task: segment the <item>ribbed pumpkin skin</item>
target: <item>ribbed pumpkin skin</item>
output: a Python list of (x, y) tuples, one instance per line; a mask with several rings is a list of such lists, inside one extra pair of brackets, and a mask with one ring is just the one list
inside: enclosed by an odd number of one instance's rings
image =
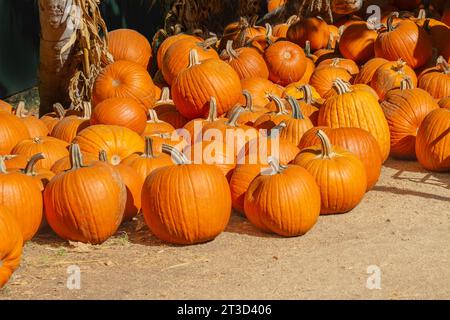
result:
[(416, 159), (415, 146), (417, 132), (424, 118), (432, 111), (438, 108), (437, 104), (433, 99), (426, 91), (419, 89), (406, 89), (404, 90), (399, 89), (389, 91), (381, 105), (389, 126), (391, 137), (391, 155), (403, 159)]
[(340, 39), (339, 45), (339, 49), (342, 55), (346, 58), (354, 61), (359, 64), (365, 63), (370, 59), (374, 57), (375, 53), (374, 48), (374, 44), (377, 37), (377, 32), (368, 28), (366, 22), (355, 22), (346, 28), (343, 33)]
[(286, 41), (279, 41), (269, 46), (269, 47), (264, 53), (264, 58), (267, 64), (269, 71), (269, 79), (275, 83), (284, 86), (300, 80), (306, 71), (306, 57), (301, 47), (293, 43)]
[(377, 93), (380, 99), (383, 100), (385, 95), (391, 90), (396, 89), (400, 87), (401, 82), (409, 78), (412, 82), (413, 87), (417, 87), (417, 77), (413, 69), (412, 69), (407, 65), (402, 65), (402, 62), (398, 61), (394, 62), (390, 62), (380, 66), (374, 74), (371, 81), (370, 85)]
[(24, 174), (12, 171), (7, 173), (0, 173), (0, 196), (0, 205), (5, 206), (16, 220), (20, 228), (23, 239), (25, 241), (31, 240), (37, 232), (41, 223), (43, 212), (43, 202), (40, 184), (35, 181), (32, 177), (24, 175)]
[(69, 155), (67, 148), (68, 144), (64, 141), (51, 137), (39, 137), (37, 138), (24, 140), (18, 144), (16, 146), (11, 153), (25, 156), (28, 158), (38, 153), (44, 153), (45, 158), (37, 162), (35, 166), (36, 169), (51, 169), (55, 162), (64, 157)]
[(439, 105), (441, 108), (445, 108), (450, 109), (450, 95), (449, 97), (442, 99), (439, 101)]
[(270, 232), (289, 237), (302, 235), (309, 231), (316, 223), (320, 212), (320, 191), (314, 179), (304, 168), (295, 165), (291, 165), (281, 173), (273, 175), (260, 175), (252, 181), (246, 193), (244, 201), (244, 208), (246, 217), (250, 220), (250, 222), (263, 231)]
[(441, 108), (433, 111), (424, 119), (417, 134), (416, 143), (416, 154), (419, 162), (425, 169), (433, 171), (450, 171), (450, 109), (445, 109)]
[(390, 134), (388, 125), (383, 112), (377, 100), (371, 93), (364, 91), (354, 91), (352, 92), (334, 96), (325, 101), (319, 112), (318, 125), (334, 128), (345, 127), (357, 127), (368, 131), (372, 134), (379, 144), (383, 162), (388, 158), (390, 150)]
[(65, 141), (69, 144), (75, 138), (78, 133), (86, 128), (90, 125), (90, 120), (77, 116), (73, 115), (64, 118), (57, 123), (53, 128), (50, 135), (55, 138)]
[(182, 39), (188, 38), (192, 40), (193, 42), (200, 41), (202, 40), (200, 38), (185, 34), (178, 34), (169, 37), (164, 40), (158, 49), (157, 56), (157, 64), (159, 69), (161, 70), (163, 65), (163, 60), (166, 53), (170, 46), (176, 42)]
[(310, 40), (311, 48), (313, 51), (327, 47), (328, 42), (330, 37), (330, 32), (328, 26), (326, 22), (320, 19), (315, 17), (310, 18), (302, 19), (298, 22), (290, 26), (287, 33), (287, 40), (288, 40), (304, 48), (306, 41)]
[(144, 107), (137, 101), (131, 98), (112, 98), (103, 101), (96, 106), (92, 113), (90, 123), (93, 125), (99, 124), (123, 126), (132, 130), (139, 134), (143, 133), (146, 127), (147, 115)]
[(45, 123), (41, 120), (34, 116), (27, 116), (21, 118), (22, 122), (24, 123), (27, 128), (30, 137), (34, 138), (35, 137), (46, 136), (50, 133)]
[(324, 96), (333, 86), (333, 82), (337, 79), (341, 79), (345, 81), (349, 81), (353, 78), (347, 71), (347, 70), (343, 68), (327, 67), (323, 67), (315, 70), (311, 77), (310, 81), (310, 85), (316, 89), (320, 96)]
[(113, 56), (115, 61), (124, 60), (134, 62), (146, 68), (151, 58), (152, 50), (150, 43), (145, 37), (135, 30), (129, 29), (118, 29), (108, 33), (108, 46), (109, 50)]
[(237, 73), (240, 79), (252, 78), (254, 77), (269, 78), (269, 71), (265, 61), (257, 51), (253, 48), (242, 47), (244, 48), (236, 49), (236, 56), (231, 56), (225, 60)]
[(7, 208), (0, 206), (0, 282), (0, 289), (6, 284), (14, 271), (19, 267), (22, 253), (23, 240), (19, 226)]
[(144, 148), (144, 140), (136, 133), (130, 129), (118, 126), (100, 125), (94, 125), (96, 126), (91, 126), (83, 130), (73, 141), (80, 145), (81, 151), (93, 154), (99, 154), (100, 151), (105, 150), (107, 157), (112, 164), (117, 164), (130, 155), (137, 152), (143, 152)]
[(365, 63), (360, 69), (360, 70), (359, 74), (355, 77), (354, 83), (357, 84), (370, 84), (374, 75), (378, 68), (385, 64), (389, 62), (388, 60), (381, 58), (373, 58)]
[(116, 97), (119, 98), (132, 98), (139, 101), (147, 108), (152, 107), (156, 100), (155, 91), (155, 86), (150, 76), (145, 68), (138, 64), (128, 61), (118, 61), (107, 66), (100, 74), (97, 78), (94, 84), (92, 98), (92, 103), (94, 107), (99, 103), (107, 99)]
[(242, 89), (248, 91), (251, 95), (253, 99), (253, 103), (256, 110), (265, 106), (270, 102), (268, 95), (271, 94), (278, 96), (281, 96), (283, 92), (283, 89), (271, 81), (267, 79), (261, 78), (248, 78), (241, 81)]
[(162, 69), (161, 69), (163, 76), (165, 80), (169, 85), (173, 85), (174, 82), (178, 75), (189, 66), (189, 54), (190, 50), (195, 49), (197, 50), (199, 61), (204, 61), (210, 59), (219, 59), (219, 55), (214, 49), (210, 48), (205, 48), (200, 45), (203, 42), (194, 41), (190, 38), (184, 38), (177, 41), (168, 48), (163, 59)]
[(213, 166), (192, 164), (194, 165), (179, 165), (161, 168), (153, 172), (145, 181), (142, 193), (142, 207), (145, 220), (151, 231), (155, 236), (164, 241), (177, 244), (192, 244), (205, 242), (213, 239), (226, 229), (231, 213), (231, 197), (228, 182), (220, 170)]
[(10, 154), (15, 145), (21, 141), (30, 137), (28, 130), (24, 123), (17, 117), (13, 115), (6, 112), (0, 112), (0, 155), (5, 155)]
[(101, 244), (116, 232), (122, 220), (126, 201), (126, 191), (125, 186), (118, 172), (108, 165), (100, 162), (90, 167), (86, 167), (61, 173), (51, 180), (44, 192), (46, 215), (47, 222), (55, 232), (62, 238), (68, 240), (94, 244)]
[(428, 92), (436, 99), (441, 99), (450, 96), (450, 73), (446, 74), (440, 70), (439, 71), (435, 68), (424, 70), (419, 77), (418, 84), (419, 88), (423, 89)]
[(173, 100), (179, 112), (185, 117), (190, 120), (207, 115), (209, 108), (209, 104), (211, 97), (215, 97), (217, 101), (217, 111), (218, 115), (222, 115), (231, 109), (241, 98), (241, 93), (242, 89), (238, 75), (228, 64), (218, 59), (209, 59), (186, 69), (179, 74), (172, 87), (172, 92)]
[(425, 65), (432, 55), (432, 42), (425, 30), (419, 27), (412, 20), (403, 20), (398, 23), (394, 23), (395, 27), (393, 31), (381, 32), (375, 42), (375, 53), (377, 57), (384, 58), (391, 61), (395, 61), (401, 58), (405, 60), (411, 68), (415, 69)]
[(381, 172), (382, 162), (380, 148), (377, 141), (375, 139), (368, 131), (358, 128), (337, 128), (333, 129), (325, 127), (315, 127), (306, 132), (303, 136), (299, 146), (300, 150), (320, 144), (320, 139), (316, 136), (317, 131), (321, 130), (325, 132), (334, 146), (340, 147), (351, 152), (359, 158), (365, 167), (367, 180), (367, 191), (373, 188), (379, 179)]
[(333, 148), (333, 154), (330, 158), (322, 157), (322, 146), (315, 146), (302, 150), (293, 162), (295, 164), (304, 167), (315, 179), (319, 187), (321, 194), (321, 215), (332, 214), (345, 213), (356, 207), (362, 199), (367, 189), (367, 181), (365, 169), (361, 161), (353, 154), (345, 150), (338, 147)]

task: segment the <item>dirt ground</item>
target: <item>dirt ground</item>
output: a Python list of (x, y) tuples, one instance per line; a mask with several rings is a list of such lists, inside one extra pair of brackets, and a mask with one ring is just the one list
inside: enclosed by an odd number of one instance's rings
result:
[[(153, 237), (141, 219), (128, 223), (121, 228), (117, 235), (101, 246), (71, 244), (59, 239), (50, 232), (41, 234), (26, 245), (21, 266), (10, 282), (0, 293), (0, 299), (387, 299), (450, 299), (450, 174), (426, 173), (417, 163), (389, 160), (385, 165), (380, 181), (373, 191), (368, 193), (361, 204), (353, 211), (344, 215), (321, 217), (315, 227), (306, 236), (288, 239), (261, 233), (239, 215), (233, 215), (227, 230), (212, 242), (193, 246), (174, 246), (163, 243)], [(81, 288), (72, 290), (67, 289), (68, 267), (73, 265), (80, 266)], [(377, 267), (381, 289), (367, 289), (368, 278), (373, 280), (369, 266)]]

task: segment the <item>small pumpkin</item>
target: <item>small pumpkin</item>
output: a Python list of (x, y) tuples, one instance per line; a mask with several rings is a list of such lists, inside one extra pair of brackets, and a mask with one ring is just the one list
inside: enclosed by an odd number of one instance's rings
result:
[(300, 106), (296, 99), (288, 95), (287, 99), (293, 111), (291, 119), (282, 120), (287, 126), (280, 132), (280, 138), (288, 140), (296, 146), (298, 146), (304, 133), (310, 129), (314, 126), (309, 117), (304, 115), (301, 110)]
[[(292, 96), (298, 100), (298, 101), (301, 112), (310, 119), (313, 125), (316, 126), (318, 121), (319, 110), (323, 102), (319, 95), (313, 87), (307, 84), (296, 88), (297, 91), (302, 93)], [(288, 94), (288, 90), (286, 90), (285, 93)]]
[(341, 68), (345, 69), (352, 77), (356, 76), (359, 72), (359, 68), (357, 64), (352, 60), (348, 59), (336, 58), (332, 58), (334, 59), (326, 59), (321, 61), (318, 65), (316, 69), (324, 67), (328, 67)]
[(136, 31), (131, 29), (117, 29), (108, 33), (108, 48), (114, 59), (116, 61), (124, 60), (134, 62), (147, 68), (152, 56), (152, 49), (150, 43), (143, 35)]
[(257, 129), (264, 129), (269, 130), (279, 124), (283, 121), (290, 119), (292, 117), (286, 109), (285, 105), (281, 98), (275, 95), (271, 95), (270, 97), (274, 102), (276, 106), (277, 110), (276, 112), (268, 113), (262, 115), (255, 121), (253, 126)]
[(39, 119), (45, 124), (47, 128), (49, 133), (51, 133), (56, 124), (65, 117), (66, 113), (66, 111), (61, 104), (57, 103), (56, 102), (53, 106), (54, 111), (46, 114)]
[(126, 201), (126, 188), (118, 172), (110, 166), (99, 161), (90, 166), (83, 163), (79, 145), (73, 143), (70, 147), (71, 169), (65, 172), (60, 173), (53, 178), (47, 186), (44, 192), (44, 198), (46, 210), (46, 220), (55, 233), (62, 238), (67, 240), (95, 244), (101, 244), (116, 232), (122, 220)]
[(450, 67), (443, 57), (439, 57), (437, 61), (436, 67), (430, 68), (425, 70), (421, 73), (419, 77), (418, 84), (419, 88), (423, 89), (428, 92), (436, 99), (441, 99), (450, 96)]
[(295, 23), (299, 21), (300, 19), (297, 15), (293, 15), (287, 19), (285, 23), (278, 24), (273, 27), (273, 34), (275, 37), (282, 38), (286, 38), (287, 36), (288, 29)]
[(90, 104), (85, 104), (82, 115), (69, 115), (65, 117), (58, 121), (51, 131), (50, 136), (64, 141), (68, 143), (71, 143), (78, 133), (86, 128), (90, 126), (91, 110)]
[(48, 183), (56, 174), (49, 169), (41, 168), (40, 169), (36, 168), (36, 163), (46, 158), (43, 153), (39, 153), (30, 157), (30, 159), (27, 163), (25, 167), (19, 171), (26, 175), (34, 178), (40, 185), (42, 192)]
[(219, 169), (214, 166), (203, 164), (191, 164), (184, 155), (172, 147), (164, 146), (164, 152), (171, 154), (176, 165), (162, 168), (153, 172), (145, 181), (142, 193), (142, 205), (144, 218), (151, 232), (158, 238), (171, 243), (182, 244), (194, 244), (208, 241), (213, 239), (226, 229), (231, 213), (231, 195), (227, 180)]
[[(238, 118), (237, 120), (237, 124), (242, 124), (250, 126), (253, 126), (254, 122), (261, 116), (266, 113), (269, 112), (267, 109), (261, 109), (257, 110), (254, 108), (252, 95), (249, 91), (245, 90), (244, 89), (243, 94), (245, 96), (246, 102), (244, 110), (240, 113)], [(236, 109), (234, 108), (229, 112), (230, 116), (233, 114)]]
[(256, 177), (251, 183), (245, 195), (244, 204), (245, 215), (253, 225), (265, 232), (272, 232), (280, 235), (289, 237), (302, 235), (309, 231), (315, 224), (318, 219), (320, 211), (320, 191), (313, 177), (304, 168), (295, 165), (281, 166), (276, 159), (272, 158), (269, 162), (272, 168), (271, 172), (262, 174)]

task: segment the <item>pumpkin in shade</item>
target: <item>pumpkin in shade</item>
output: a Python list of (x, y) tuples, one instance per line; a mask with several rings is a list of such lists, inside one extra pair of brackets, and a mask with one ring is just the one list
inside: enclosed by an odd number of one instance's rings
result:
[(367, 192), (377, 183), (381, 173), (382, 162), (380, 149), (378, 143), (372, 135), (368, 131), (358, 128), (337, 128), (333, 129), (325, 127), (315, 127), (306, 132), (303, 136), (299, 146), (300, 150), (322, 144), (316, 133), (320, 130), (324, 131), (333, 145), (340, 147), (352, 153), (358, 157), (365, 167), (367, 180)]
[(159, 119), (157, 114), (155, 110), (151, 109), (150, 108), (148, 112), (149, 114), (149, 119), (146, 123), (146, 126), (143, 133), (142, 134), (143, 137), (148, 136), (155, 134), (162, 133), (170, 133), (174, 131), (175, 129), (172, 125), (166, 122)]
[(201, 62), (210, 59), (219, 59), (219, 55), (211, 46), (217, 42), (217, 38), (214, 37), (200, 42), (195, 42), (188, 38), (182, 39), (171, 45), (165, 54), (161, 71), (166, 82), (170, 85), (172, 85), (179, 74), (184, 70), (189, 67), (190, 63), (189, 52), (194, 49), (197, 53), (198, 61)]
[(74, 143), (77, 143), (83, 152), (98, 155), (101, 150), (105, 151), (111, 164), (116, 165), (120, 163), (124, 159), (134, 153), (140, 152), (144, 152), (144, 141), (137, 133), (125, 127), (105, 125), (95, 125), (87, 128), (80, 132), (78, 136), (74, 139)]
[(240, 79), (250, 78), (257, 77), (265, 78), (269, 78), (269, 71), (265, 61), (259, 53), (255, 49), (247, 47), (233, 49), (233, 42), (231, 39), (227, 44), (226, 49), (221, 55), (222, 60), (226, 61), (237, 73)]
[(146, 68), (152, 56), (152, 49), (148, 40), (141, 34), (135, 30), (127, 29), (118, 29), (108, 33), (108, 46), (109, 52), (113, 55), (114, 61), (124, 60), (134, 62)]
[(296, 146), (298, 146), (304, 133), (310, 129), (314, 126), (308, 116), (305, 116), (302, 112), (299, 104), (296, 99), (288, 95), (287, 99), (293, 111), (292, 113), (292, 117), (283, 121), (287, 126), (282, 130), (280, 134), (280, 138), (288, 140)]
[(167, 86), (162, 89), (161, 97), (155, 104), (153, 110), (155, 110), (159, 119), (160, 120), (170, 124), (173, 127), (177, 129), (182, 127), (189, 121), (179, 113), (173, 101), (170, 97), (170, 90)]
[(25, 156), (28, 158), (38, 153), (43, 153), (46, 158), (38, 162), (35, 167), (38, 169), (42, 168), (46, 169), (50, 169), (56, 161), (68, 155), (68, 151), (67, 148), (68, 144), (64, 141), (51, 137), (35, 137), (37, 138), (23, 140), (12, 149), (12, 153)]
[(432, 95), (436, 99), (441, 99), (450, 96), (450, 67), (443, 57), (439, 57), (437, 61), (436, 67), (430, 68), (425, 70), (421, 73), (419, 77), (418, 84), (419, 88), (423, 89)]
[(287, 36), (288, 29), (295, 23), (299, 21), (300, 19), (297, 15), (293, 15), (287, 19), (285, 23), (275, 25), (273, 28), (273, 35), (276, 37), (282, 38), (286, 38)]
[(404, 80), (401, 85), (400, 89), (393, 90), (389, 91), (381, 105), (388, 123), (391, 135), (391, 154), (396, 157), (403, 159), (416, 159), (415, 146), (416, 136), (419, 128), (424, 118), (433, 110), (438, 108), (438, 106), (429, 93), (421, 89), (414, 89), (410, 80)]
[(445, 98), (444, 98), (439, 101), (439, 105), (441, 108), (445, 108), (450, 109), (450, 96)]
[(326, 47), (329, 41), (330, 37), (330, 32), (327, 23), (323, 19), (316, 17), (310, 17), (308, 18), (304, 18), (290, 26), (287, 33), (287, 40), (288, 40), (302, 47), (306, 46), (305, 45), (306, 41), (310, 41), (311, 48), (313, 51), (321, 49)]
[(399, 16), (398, 12), (394, 12), (389, 17), (387, 21), (387, 26), (386, 30), (381, 30), (375, 43), (375, 53), (377, 57), (381, 57), (391, 61), (402, 59), (412, 68), (415, 69), (425, 65), (432, 55), (432, 43), (431, 39), (424, 29), (420, 28), (416, 23), (408, 19), (402, 20), (398, 23), (394, 23), (393, 19)]
[(166, 145), (163, 148), (164, 152), (171, 154), (176, 165), (158, 169), (147, 177), (142, 192), (142, 209), (145, 220), (150, 230), (155, 236), (164, 241), (177, 244), (194, 244), (208, 241), (213, 239), (226, 229), (231, 213), (231, 199), (230, 190), (227, 180), (219, 169), (212, 165), (198, 164), (191, 164), (184, 155), (174, 148)]
[(9, 113), (5, 112), (0, 112), (0, 155), (4, 155), (9, 154), (16, 144), (21, 141), (30, 137), (29, 132), (25, 124), (17, 117)]
[(246, 45), (251, 48), (256, 49), (258, 53), (262, 55), (266, 51), (268, 47), (279, 40), (278, 37), (273, 36), (273, 30), (272, 26), (268, 23), (265, 24), (266, 28), (266, 32), (265, 35), (260, 35), (253, 38), (248, 41)]
[(254, 106), (257, 110), (266, 106), (271, 101), (269, 97), (272, 95), (281, 96), (283, 92), (283, 88), (275, 84), (271, 81), (267, 79), (261, 78), (250, 78), (241, 80), (242, 89), (249, 92), (253, 98), (253, 102)]
[(182, 39), (191, 39), (194, 43), (197, 42), (201, 41), (201, 39), (195, 36), (186, 34), (178, 34), (176, 35), (170, 36), (165, 39), (161, 44), (158, 49), (157, 56), (157, 65), (159, 70), (161, 70), (163, 65), (164, 57), (168, 49), (176, 42)]
[(211, 95), (217, 98), (217, 111), (220, 116), (232, 108), (242, 97), (242, 89), (239, 77), (232, 67), (219, 59), (211, 59), (201, 62), (199, 60), (198, 55), (196, 50), (191, 50), (189, 67), (180, 73), (176, 79), (172, 87), (172, 96), (177, 109), (182, 115), (188, 119), (192, 119), (204, 116), (208, 113), (208, 108)]
[(255, 178), (251, 183), (245, 195), (244, 202), (244, 210), (246, 216), (252, 224), (263, 231), (275, 233), (279, 235), (289, 237), (302, 235), (307, 232), (314, 226), (318, 219), (320, 211), (320, 191), (313, 177), (304, 168), (294, 165), (284, 166), (280, 165), (276, 159), (274, 158), (268, 160), (273, 170), (268, 170)]
[(347, 127), (354, 127), (363, 129), (368, 131), (372, 134), (379, 144), (383, 162), (388, 158), (390, 150), (390, 135), (389, 128), (382, 109), (376, 98), (370, 93), (364, 90), (353, 90), (350, 85), (341, 80), (337, 80), (334, 84), (338, 91), (337, 95), (333, 96), (326, 100), (320, 109), (319, 114), (318, 125), (334, 128)]
[(268, 12), (270, 12), (274, 11), (284, 5), (287, 1), (288, 0), (268, 0), (267, 2), (267, 6)]
[(49, 131), (45, 123), (41, 120), (35, 116), (29, 114), (25, 109), (25, 104), (22, 100), (17, 106), (15, 114), (20, 118), (27, 128), (30, 136), (31, 137), (47, 136), (49, 133)]
[(241, 17), (238, 21), (232, 23), (226, 26), (221, 40), (219, 44), (219, 52), (222, 52), (225, 48), (228, 41), (232, 39), (235, 44), (235, 47), (243, 47), (249, 42), (253, 39), (260, 36), (264, 37), (267, 32), (265, 27), (256, 25), (259, 17), (255, 15), (249, 18), (245, 17)]
[(6, 284), (15, 270), (19, 267), (21, 259), (23, 243), (23, 239), (21, 234), (20, 227), (10, 211), (5, 207), (0, 205), (0, 290)]
[(131, 98), (111, 98), (101, 102), (96, 106), (91, 115), (90, 124), (93, 125), (99, 124), (123, 126), (132, 130), (141, 135), (145, 130), (147, 118), (146, 112), (144, 106), (136, 100)]
[(132, 98), (142, 103), (147, 108), (152, 107), (156, 100), (155, 91), (155, 86), (151, 78), (146, 69), (140, 65), (133, 62), (122, 60), (113, 63), (104, 68), (96, 79), (94, 83), (92, 95), (92, 103), (94, 107), (99, 103), (110, 98)]
[(314, 72), (311, 78), (310, 83), (317, 91), (323, 97), (328, 91), (332, 89), (334, 81), (338, 79), (341, 79), (348, 82), (353, 78), (346, 69), (337, 67), (329, 66), (330, 67), (317, 68)]
[(153, 137), (145, 137), (145, 148), (144, 152), (140, 154), (136, 153), (129, 156), (122, 161), (121, 164), (126, 165), (134, 169), (138, 174), (142, 185), (147, 177), (150, 173), (158, 168), (166, 166), (173, 165), (171, 158), (167, 154), (154, 152), (153, 145)]
[(12, 113), (13, 109), (13, 107), (8, 103), (0, 99), (0, 112)]
[(372, 78), (370, 85), (377, 93), (380, 99), (383, 100), (386, 93), (391, 90), (400, 88), (402, 81), (406, 79), (410, 79), (412, 86), (415, 87), (417, 86), (417, 78), (414, 71), (408, 66), (406, 64), (403, 60), (398, 60), (400, 61), (386, 63), (377, 69)]
[(66, 112), (60, 103), (55, 103), (53, 106), (53, 112), (46, 114), (39, 119), (45, 124), (47, 128), (49, 133), (51, 133), (53, 129), (58, 123), (60, 121), (65, 117)]
[[(141, 192), (143, 181), (136, 171), (132, 168), (123, 164), (119, 164), (115, 166), (110, 165), (119, 173), (122, 180), (125, 185), (127, 194), (127, 198), (122, 221), (126, 221), (130, 220), (138, 214), (141, 208)], [(99, 155), (99, 160), (105, 163), (108, 163), (106, 152), (102, 150)]]
[(425, 19), (422, 27), (426, 30), (432, 40), (433, 45), (433, 49), (435, 48), (439, 54), (443, 56), (446, 60), (450, 58), (450, 43), (448, 40), (450, 37), (450, 27), (436, 20), (432, 19)]
[(450, 26), (450, 4), (448, 4), (446, 8), (445, 8), (442, 16), (441, 21), (447, 25), (449, 28)]
[(370, 84), (374, 75), (378, 69), (380, 67), (385, 64), (389, 62), (388, 60), (381, 58), (373, 58), (368, 61), (361, 67), (360, 71), (354, 80), (354, 84)]
[(111, 166), (99, 161), (91, 165), (84, 165), (79, 146), (73, 143), (70, 147), (71, 169), (55, 176), (47, 186), (44, 192), (44, 198), (46, 210), (46, 218), (49, 225), (58, 236), (67, 240), (95, 244), (101, 244), (114, 234), (122, 221), (126, 199), (126, 188), (118, 172)]
[(269, 48), (264, 53), (264, 58), (267, 64), (269, 71), (269, 79), (275, 83), (284, 86), (300, 80), (306, 71), (306, 57), (301, 47), (293, 43), (286, 41), (279, 41), (267, 47)]
[(71, 143), (78, 133), (86, 128), (90, 126), (91, 110), (90, 104), (85, 104), (83, 111), (83, 115), (69, 115), (61, 119), (53, 128), (50, 134), (52, 137)]
[(0, 191), (0, 206), (4, 206), (9, 210), (11, 215), (15, 218), (18, 224), (24, 241), (32, 239), (39, 229), (43, 215), (43, 202), (41, 190), (41, 185), (33, 178), (15, 170), (7, 171), (4, 162), (4, 158), (0, 155)]
[(416, 153), (419, 163), (426, 169), (432, 171), (450, 171), (450, 109), (439, 108), (428, 114), (423, 121), (418, 131), (416, 141)]
[(366, 192), (367, 186), (367, 181), (365, 169), (361, 161), (352, 153), (346, 150), (332, 145), (328, 137), (323, 131), (319, 130), (317, 135), (321, 141), (321, 145), (303, 149), (296, 158), (293, 163), (304, 167), (315, 179), (320, 189), (321, 197), (321, 214), (332, 214), (345, 213), (356, 207), (360, 202)]
[(401, 10), (413, 10), (417, 8), (421, 2), (421, 0), (394, 0), (393, 2), (395, 6)]

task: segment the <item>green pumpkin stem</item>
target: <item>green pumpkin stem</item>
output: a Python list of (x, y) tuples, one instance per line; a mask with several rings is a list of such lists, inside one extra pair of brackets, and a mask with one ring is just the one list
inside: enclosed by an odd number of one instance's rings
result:
[(173, 146), (167, 144), (163, 144), (162, 147), (162, 152), (167, 154), (171, 156), (175, 164), (180, 165), (184, 165), (189, 164), (191, 163), (187, 157), (180, 151)]
[(302, 100), (307, 104), (313, 104), (314, 102), (312, 90), (312, 88), (309, 84), (305, 84), (305, 85), (298, 87), (297, 86), (297, 90), (301, 91), (303, 94), (303, 98)]
[(46, 158), (44, 154), (43, 153), (40, 153), (33, 155), (28, 162), (23, 172), (27, 175), (32, 176), (36, 174), (35, 171), (35, 166), (37, 162), (41, 160)]
[(301, 120), (306, 119), (301, 111), (299, 104), (297, 100), (291, 96), (287, 96), (287, 100), (290, 105), (292, 109), (293, 115), (292, 115), (294, 119)]
[(317, 131), (316, 136), (321, 140), (322, 154), (323, 157), (328, 159), (332, 157), (333, 153), (333, 148), (328, 136), (326, 135), (324, 131), (320, 130)]
[(79, 144), (75, 143), (72, 143), (69, 147), (69, 153), (71, 169), (69, 170), (76, 170), (85, 167), (83, 163), (83, 157), (80, 148)]

